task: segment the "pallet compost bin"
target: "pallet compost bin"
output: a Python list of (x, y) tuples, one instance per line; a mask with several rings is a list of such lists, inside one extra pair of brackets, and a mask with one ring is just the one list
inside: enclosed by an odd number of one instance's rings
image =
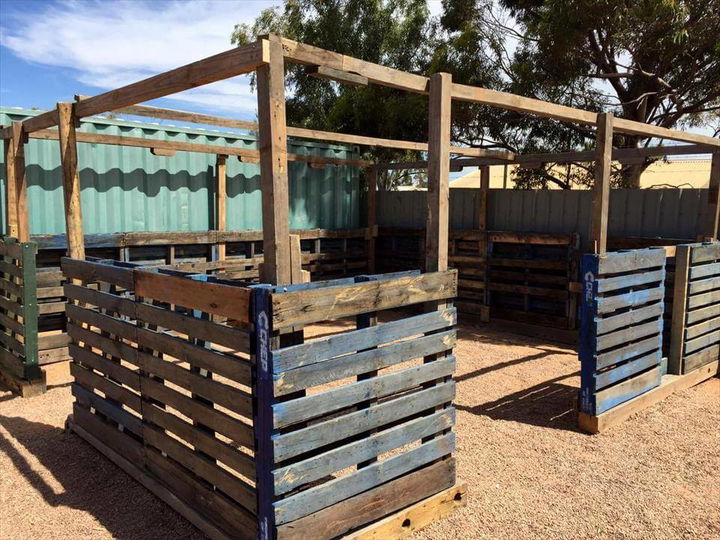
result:
[[(84, 261), (65, 258), (62, 267), (67, 279), (65, 289), (75, 402), (70, 423), (73, 430), (211, 537), (274, 538), (338, 538), (374, 523), (382, 537), (397, 536), (464, 503), (464, 488), (455, 485), (454, 355), (456, 311), (451, 302), (457, 291), (456, 271), (375, 275), (285, 286), (257, 285), (175, 270), (152, 270), (114, 261)], [(387, 519), (400, 511), (400, 523)]]

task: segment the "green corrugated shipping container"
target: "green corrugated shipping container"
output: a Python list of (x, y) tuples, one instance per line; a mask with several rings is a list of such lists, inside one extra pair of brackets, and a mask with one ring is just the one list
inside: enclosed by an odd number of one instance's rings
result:
[[(149, 149), (96, 144), (78, 143), (84, 233), (88, 234), (143, 231), (199, 231), (212, 229), (215, 182), (215, 155), (179, 151), (172, 157), (153, 156)], [(310, 168), (306, 163), (289, 162), (290, 226), (297, 229), (315, 228), (344, 229), (360, 227), (360, 171), (357, 167), (329, 165), (321, 169)], [(31, 234), (65, 234), (61, 166), (58, 141), (31, 139), (25, 147)], [(257, 149), (257, 137), (249, 134), (92, 117), (81, 121), (80, 131), (242, 148)], [(232, 156), (227, 159), (227, 230), (260, 230), (262, 225), (259, 164), (242, 163)], [(358, 159), (357, 148), (353, 147), (301, 141), (289, 141), (289, 152), (347, 159)], [(5, 125), (40, 113), (32, 110), (0, 107), (0, 124)], [(5, 177), (4, 156), (0, 156), (0, 181), (2, 185), (2, 230), (5, 231)]]

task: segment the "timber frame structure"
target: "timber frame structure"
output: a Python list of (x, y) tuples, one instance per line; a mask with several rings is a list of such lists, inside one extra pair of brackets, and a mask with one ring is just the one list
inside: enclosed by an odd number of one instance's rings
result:
[[(593, 251), (602, 258), (606, 254), (611, 160), (617, 156), (638, 157), (680, 152), (714, 154), (709, 199), (711, 209), (701, 240), (715, 240), (719, 222), (720, 141), (711, 137), (677, 131), (497, 91), (454, 83), (450, 73), (436, 73), (429, 77), (397, 70), (268, 34), (250, 44), (96, 96), (58, 104), (56, 109), (1, 129), (7, 165), (7, 231), (23, 248), (10, 248), (2, 255), (20, 255), (30, 240), (23, 145), (31, 138), (58, 139), (61, 151), (68, 257), (62, 264), (70, 281), (64, 286), (76, 335), (72, 343), (77, 392), (73, 428), (212, 537), (239, 525), (223, 523), (193, 507), (204, 486), (191, 487), (168, 484), (180, 468), (212, 471), (218, 481), (203, 477), (221, 491), (224, 484), (235, 492), (251, 522), (247, 536), (291, 538), (294, 520), (328, 526), (328, 538), (348, 533), (354, 538), (400, 537), (444, 514), (464, 501), (464, 488), (454, 485), (452, 383), (454, 330), (453, 299), (457, 289), (457, 274), (449, 269), (449, 173), (453, 167), (539, 159), (535, 156), (514, 156), (510, 153), (451, 146), (452, 100), (492, 106), (561, 121), (597, 127), (596, 151), (582, 156), (597, 163), (591, 216)], [(300, 416), (305, 387), (298, 376), (296, 386), (282, 387), (283, 399), (276, 399), (279, 385), (271, 385), (272, 358), (276, 355), (295, 367), (304, 323), (354, 316), (362, 336), (376, 335), (376, 306), (399, 307), (402, 293), (426, 307), (423, 322), (432, 320), (432, 326), (415, 326), (435, 348), (418, 350), (427, 367), (417, 370), (433, 380), (422, 379), (420, 395), (435, 396), (418, 410), (399, 408), (385, 421), (407, 419), (430, 410), (438, 422), (436, 430), (420, 435), (424, 443), (414, 455), (425, 455), (442, 479), (434, 493), (412, 467), (409, 451), (392, 462), (401, 479), (372, 485), (372, 474), (387, 480), (393, 475), (356, 437), (352, 445), (365, 451), (355, 464), (370, 490), (357, 496), (357, 486), (310, 488), (328, 498), (311, 501), (317, 513), (305, 516), (302, 493), (280, 497), (271, 435), (280, 433), (274, 416), (298, 403), (294, 421), (303, 421), (288, 439), (300, 439), (307, 418)], [(164, 156), (180, 151), (204, 152), (261, 163), (263, 257), (260, 288), (173, 269), (155, 272), (122, 262), (86, 261), (76, 144), (85, 142), (146, 147)], [(288, 153), (287, 136), (427, 151), (428, 189), (423, 274), (383, 275), (305, 285), (289, 229), (288, 161), (307, 161), (313, 166), (344, 164), (368, 168), (368, 253), (374, 254), (377, 167), (371, 162), (296, 155)], [(306, 64), (309, 73), (343, 83), (377, 84), (429, 96), (428, 143), (397, 141), (288, 127), (285, 115), (285, 63)], [(255, 129), (255, 124), (137, 105), (143, 102), (253, 71), (257, 77), (259, 150), (249, 150), (76, 132), (79, 119), (111, 111), (152, 115), (186, 121)], [(197, 378), (212, 375), (206, 366), (178, 374), (176, 366), (160, 365), (164, 353), (176, 356), (189, 348), (201, 353), (210, 333), (218, 344), (236, 332), (215, 317), (233, 318), (245, 333), (240, 384), (250, 386), (251, 393), (234, 390), (244, 401), (227, 398), (227, 403), (252, 420), (255, 440), (254, 468), (234, 454), (254, 480), (254, 490), (216, 470), (214, 450), (230, 450), (208, 434), (222, 433), (229, 417), (208, 413), (213, 380), (190, 384)], [(146, 376), (152, 365), (170, 381), (188, 385), (192, 396), (194, 431), (186, 440), (207, 442), (190, 453), (165, 436), (162, 428), (172, 431), (177, 420), (150, 406), (154, 419), (136, 417), (115, 405), (147, 403), (138, 379), (153, 389), (161, 379)], [(162, 451), (149, 453), (169, 476), (126, 467), (122, 445), (130, 444), (138, 452), (138, 438), (129, 443), (113, 425), (133, 426), (140, 439)], [(612, 150), (613, 132), (691, 143), (678, 151), (669, 148)], [(160, 313), (190, 340), (168, 352), (166, 338), (151, 330)], [(309, 319), (304, 313), (326, 305), (311, 303), (315, 297), (331, 303), (334, 293), (352, 295), (362, 290), (362, 302), (347, 302)], [(370, 506), (399, 497), (386, 512), (358, 515), (353, 500)], [(379, 370), (368, 364), (352, 386), (374, 387)], [(363, 347), (341, 346), (367, 356), (390, 348), (364, 337)], [(400, 399), (380, 402), (376, 398), (354, 405), (360, 409), (390, 411)], [(203, 296), (214, 292), (245, 303), (219, 307)], [(106, 362), (117, 356), (139, 368), (128, 372)], [(14, 276), (24, 271), (21, 263), (6, 263), (3, 273)], [(385, 435), (369, 424), (363, 436), (379, 440)], [(390, 290), (394, 296), (375, 305), (369, 297)], [(93, 353), (93, 343), (106, 345), (106, 358)], [(224, 259), (223, 235), (217, 234), (218, 258)], [(284, 330), (268, 335), (267, 318)], [(151, 399), (183, 409), (162, 398), (156, 392)], [(302, 457), (303, 441), (289, 453)], [(329, 452), (344, 444), (327, 440)], [(165, 305), (187, 308), (180, 315)], [(101, 382), (90, 367), (106, 374)], [(178, 293), (184, 290), (198, 293), (191, 298)], [(579, 160), (579, 154), (566, 155), (566, 159)], [(401, 487), (401, 480), (419, 488)], [(139, 386), (140, 395), (126, 391)]]

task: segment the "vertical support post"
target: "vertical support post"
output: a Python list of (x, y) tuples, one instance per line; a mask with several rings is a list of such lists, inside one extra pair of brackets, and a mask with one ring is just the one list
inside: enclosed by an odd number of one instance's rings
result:
[(684, 362), (685, 339), (687, 326), (688, 292), (688, 288), (690, 272), (692, 245), (678, 245), (675, 251), (675, 269), (669, 350), (668, 351), (668, 358), (667, 373), (675, 375), (681, 375), (685, 373)]
[(78, 161), (76, 135), (76, 117), (74, 113), (74, 105), (70, 103), (58, 103), (57, 108), (59, 120), (59, 137), (63, 174), (63, 185), (65, 206), (66, 229), (68, 249), (68, 256), (77, 259), (85, 259), (85, 252), (82, 219), (80, 184), (78, 169)]
[(490, 318), (489, 309), (489, 276), (488, 253), (487, 216), (490, 181), (490, 166), (484, 166), (480, 168), (480, 188), (478, 194), (478, 229), (480, 234), (480, 238), (478, 248), (482, 267), (484, 270), (484, 281), (485, 285), (484, 294), (484, 305), (481, 306), (480, 317), (481, 321), (485, 322), (489, 322)]
[(24, 348), (25, 354), (23, 363), (24, 367), (24, 379), (29, 380), (42, 379), (43, 375), (39, 367), (38, 334), (38, 326), (39, 310), (37, 298), (37, 277), (36, 266), (37, 244), (33, 243), (21, 243), (22, 253), (22, 298), (24, 337)]
[(29, 242), (30, 237), (27, 190), (27, 181), (25, 165), (24, 145), (27, 141), (27, 134), (24, 130), (22, 122), (12, 122), (12, 132), (11, 143), (13, 147), (12, 153), (13, 163), (12, 169), (13, 177), (8, 176), (7, 182), (14, 185), (14, 203), (16, 215), (14, 217), (17, 228), (17, 238), (19, 242)]
[(17, 239), (18, 234), (17, 219), (17, 203), (16, 184), (12, 180), (15, 176), (15, 146), (12, 138), (4, 140), (4, 156), (6, 171), (6, 183), (5, 187), (6, 193), (6, 227), (5, 234), (10, 237)]
[(252, 379), (254, 402), (254, 427), (256, 440), (255, 451), (258, 533), (257, 537), (261, 540), (271, 540), (275, 535), (274, 510), (273, 506), (274, 488), (272, 473), (274, 462), (273, 458), (274, 452), (271, 438), (274, 433), (273, 424), (273, 406), (274, 401), (273, 382), (273, 362), (271, 346), (272, 328), (272, 312), (271, 287), (267, 285), (252, 286), (252, 316), (254, 324), (254, 341), (255, 359)]
[(712, 154), (711, 170), (709, 182), (707, 215), (706, 213), (703, 229), (698, 236), (698, 241), (703, 241), (707, 242), (716, 240), (718, 237), (718, 229), (720, 221), (720, 152), (716, 152)]
[(286, 122), (284, 75), (284, 57), (281, 43), (278, 37), (270, 35), (269, 40), (269, 63), (257, 69), (258, 112), (259, 122), (259, 145), (261, 174), (264, 260), (262, 281), (274, 284), (290, 284), (289, 207)]
[[(216, 231), (226, 231), (226, 195), (227, 191), (226, 186), (226, 165), (227, 155), (217, 155), (216, 160), (216, 193), (215, 216), (215, 222), (214, 226)], [(224, 242), (217, 243), (217, 252), (216, 256), (218, 260), (224, 260), (226, 257), (226, 246)]]
[(450, 138), (451, 134), (451, 100), (452, 76), (447, 73), (436, 73), (431, 76), (429, 85), (428, 166), (427, 220), (426, 239), (426, 257), (425, 272), (446, 271), (448, 264), (449, 202)]
[(366, 255), (368, 263), (368, 273), (374, 273), (376, 264), (375, 239), (377, 232), (377, 167), (373, 166), (366, 169), (367, 181), (367, 226), (368, 230), (365, 244), (366, 246)]
[(591, 236), (594, 253), (602, 255), (606, 253), (607, 245), (608, 220), (610, 189), (610, 178), (612, 157), (613, 113), (601, 113), (597, 115), (596, 144), (596, 162), (595, 181), (593, 186)]

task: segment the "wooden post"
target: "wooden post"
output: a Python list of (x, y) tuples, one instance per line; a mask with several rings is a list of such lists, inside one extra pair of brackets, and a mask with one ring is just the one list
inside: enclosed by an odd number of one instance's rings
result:
[(612, 153), (613, 117), (612, 113), (601, 113), (597, 115), (596, 146), (596, 161), (595, 182), (593, 188), (591, 234), (594, 253), (602, 255), (606, 252), (607, 244), (608, 220), (610, 189), (610, 180)]
[(59, 121), (58, 125), (61, 159), (62, 161), (66, 227), (68, 251), (68, 256), (77, 259), (84, 259), (85, 255), (80, 192), (80, 182), (78, 170), (78, 162), (76, 136), (76, 119), (72, 103), (58, 103), (57, 108)]
[[(216, 159), (216, 198), (215, 227), (216, 231), (226, 231), (226, 164), (227, 156), (219, 154)], [(217, 260), (223, 260), (226, 258), (226, 244), (223, 242), (217, 244)]]
[(426, 248), (426, 257), (425, 272), (446, 271), (448, 264), (449, 204), (450, 135), (451, 128), (452, 75), (446, 73), (436, 73), (430, 77), (429, 92), (429, 129), (428, 174)]
[(487, 218), (488, 200), (490, 181), (490, 166), (484, 166), (480, 168), (480, 188), (478, 194), (478, 229), (480, 233), (480, 238), (478, 247), (481, 263), (481, 267), (484, 271), (484, 281), (485, 285), (484, 294), (484, 305), (481, 306), (480, 317), (482, 322), (489, 322), (490, 318), (490, 304), (489, 281), (488, 277), (489, 273), (488, 254)]
[[(14, 177), (12, 181), (15, 185), (17, 232), (17, 237), (19, 242), (29, 242), (30, 238), (26, 172), (25, 165), (24, 146), (27, 141), (27, 133), (24, 131), (22, 122), (12, 122), (12, 136), (11, 140), (14, 147), (13, 151), (14, 165), (13, 169)], [(6, 181), (11, 182), (10, 177)]]
[(702, 231), (698, 236), (698, 241), (715, 241), (718, 237), (718, 227), (720, 220), (720, 199), (719, 195), (720, 185), (720, 152), (714, 152), (712, 156), (708, 195), (708, 206)]
[(366, 239), (366, 253), (368, 264), (368, 273), (375, 273), (376, 262), (375, 243), (375, 237), (377, 233), (377, 168), (374, 166), (366, 169), (367, 179), (367, 223), (368, 231)]
[(264, 273), (261, 280), (273, 284), (289, 284), (291, 279), (289, 232), (289, 208), (286, 123), (283, 49), (278, 37), (269, 36), (269, 63), (257, 69), (258, 112), (259, 122), (259, 149), (260, 153), (264, 255)]
[(17, 239), (18, 235), (17, 191), (15, 179), (16, 177), (15, 168), (16, 162), (15, 155), (17, 146), (12, 135), (11, 138), (5, 139), (4, 146), (4, 155), (6, 171), (6, 235)]

